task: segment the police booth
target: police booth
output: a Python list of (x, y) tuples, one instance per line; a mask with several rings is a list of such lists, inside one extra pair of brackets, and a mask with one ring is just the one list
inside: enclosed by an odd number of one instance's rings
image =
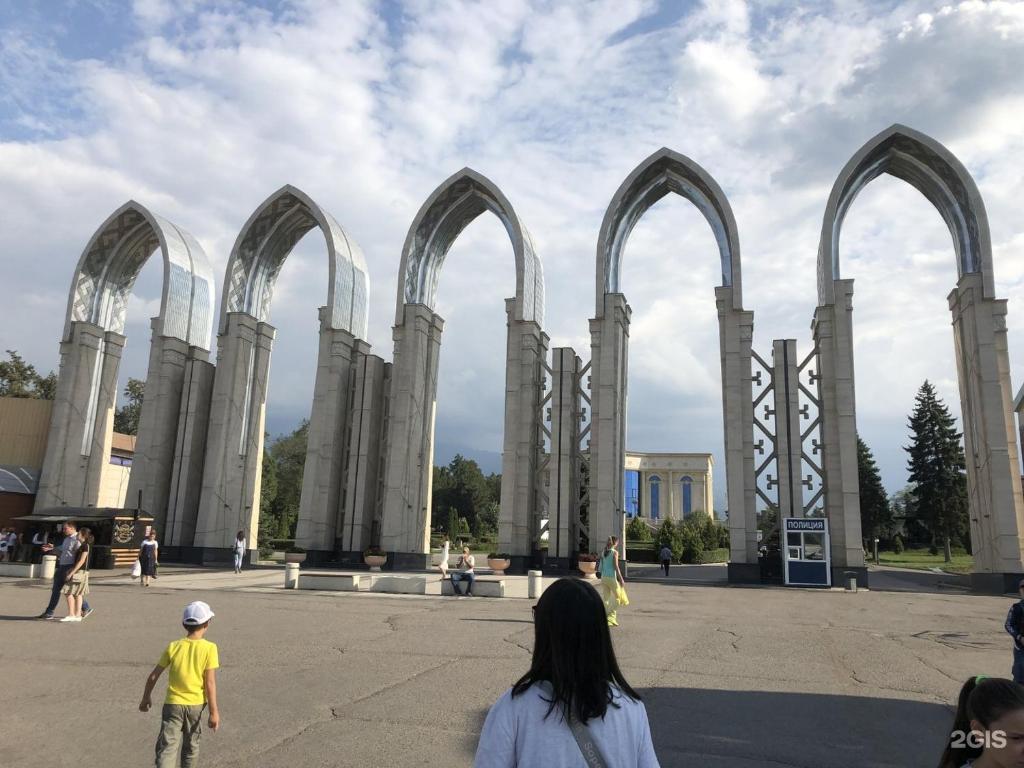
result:
[(783, 528), (785, 532), (785, 544), (783, 548), (784, 581), (785, 585), (831, 587), (830, 545), (827, 519), (820, 518), (783, 518)]

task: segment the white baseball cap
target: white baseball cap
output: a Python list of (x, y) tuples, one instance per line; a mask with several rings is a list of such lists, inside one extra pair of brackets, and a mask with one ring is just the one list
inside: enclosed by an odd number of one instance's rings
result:
[(183, 619), (183, 623), (187, 625), (203, 625), (215, 616), (208, 603), (201, 601), (196, 601), (187, 605), (184, 610)]

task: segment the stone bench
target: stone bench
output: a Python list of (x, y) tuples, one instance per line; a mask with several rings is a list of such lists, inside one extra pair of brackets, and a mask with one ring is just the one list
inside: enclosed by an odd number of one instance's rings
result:
[(364, 574), (320, 574), (300, 571), (298, 581), (298, 589), (337, 591), (366, 591), (370, 586), (371, 578)]
[(17, 577), (29, 579), (35, 578), (37, 574), (41, 577), (42, 571), (41, 566), (33, 564), (20, 562), (9, 562), (5, 561), (0, 563), (0, 576)]
[[(498, 577), (482, 576), (478, 575), (474, 581), (473, 592), (474, 596), (505, 598), (505, 579)], [(454, 594), (452, 582), (450, 578), (445, 580), (440, 584), (441, 588), (440, 594), (447, 596), (453, 596)], [(465, 591), (467, 583), (460, 582), (459, 590), (461, 595)]]

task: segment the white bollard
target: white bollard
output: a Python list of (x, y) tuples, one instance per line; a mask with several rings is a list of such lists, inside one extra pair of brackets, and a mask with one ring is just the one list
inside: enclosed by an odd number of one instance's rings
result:
[(530, 570), (528, 573), (528, 595), (530, 599), (534, 599), (539, 598), (543, 590), (543, 575), (542, 571), (536, 570)]
[(55, 555), (44, 555), (42, 559), (42, 564), (40, 578), (46, 581), (52, 581), (54, 577), (57, 558)]
[(285, 589), (298, 589), (300, 563), (286, 563), (285, 578)]

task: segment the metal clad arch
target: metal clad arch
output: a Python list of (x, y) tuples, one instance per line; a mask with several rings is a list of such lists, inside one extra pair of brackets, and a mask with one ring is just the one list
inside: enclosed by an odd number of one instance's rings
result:
[(192, 235), (134, 201), (129, 201), (114, 212), (99, 228), (90, 240), (78, 262), (69, 296), (64, 335), (69, 340), (71, 322), (88, 322), (117, 333), (123, 333), (128, 300), (139, 273), (150, 256), (159, 248), (163, 258), (163, 279), (158, 334), (183, 340), (193, 346), (209, 351), (213, 312), (214, 279), (212, 268), (204, 251)]
[(840, 278), (839, 244), (842, 225), (849, 207), (863, 188), (881, 174), (888, 173), (907, 182), (919, 190), (940, 213), (951, 234), (957, 258), (958, 275), (982, 273), (985, 297), (994, 297), (994, 285), (989, 227), (983, 201), (974, 180), (957, 158), (939, 142), (924, 134), (897, 123), (871, 139), (847, 162), (833, 186), (824, 217), (818, 255), (818, 278), (819, 306), (835, 302), (833, 281)]
[(333, 217), (300, 190), (290, 185), (286, 185), (265, 200), (246, 221), (233, 247), (226, 271), (220, 320), (220, 332), (226, 332), (228, 312), (245, 312), (264, 322), (268, 318), (276, 278), (287, 257), (299, 240), (313, 228), (319, 227), (325, 238), (328, 254), (329, 276), (327, 303), (330, 327), (347, 331), (357, 338), (365, 339), (367, 335), (369, 280), (365, 257), (357, 244)]
[(604, 293), (621, 293), (620, 273), (623, 250), (633, 228), (645, 212), (669, 192), (674, 192), (691, 201), (701, 212), (711, 227), (720, 251), (722, 285), (732, 287), (734, 308), (742, 308), (740, 247), (737, 226), (728, 200), (718, 184), (701, 166), (686, 156), (663, 147), (643, 161), (620, 185), (607, 209), (602, 224), (597, 248), (596, 281), (596, 317), (603, 316)]
[(408, 303), (424, 304), (433, 310), (436, 300), (437, 287), (445, 256), (460, 233), (486, 209), (496, 215), (507, 231), (513, 246), (516, 274), (516, 319), (543, 324), (545, 299), (543, 267), (530, 235), (507, 199), (489, 179), (466, 167), (445, 180), (431, 195), (419, 210), (411, 226), (404, 244), (399, 274), (396, 314), (396, 324), (402, 324), (404, 305)]

